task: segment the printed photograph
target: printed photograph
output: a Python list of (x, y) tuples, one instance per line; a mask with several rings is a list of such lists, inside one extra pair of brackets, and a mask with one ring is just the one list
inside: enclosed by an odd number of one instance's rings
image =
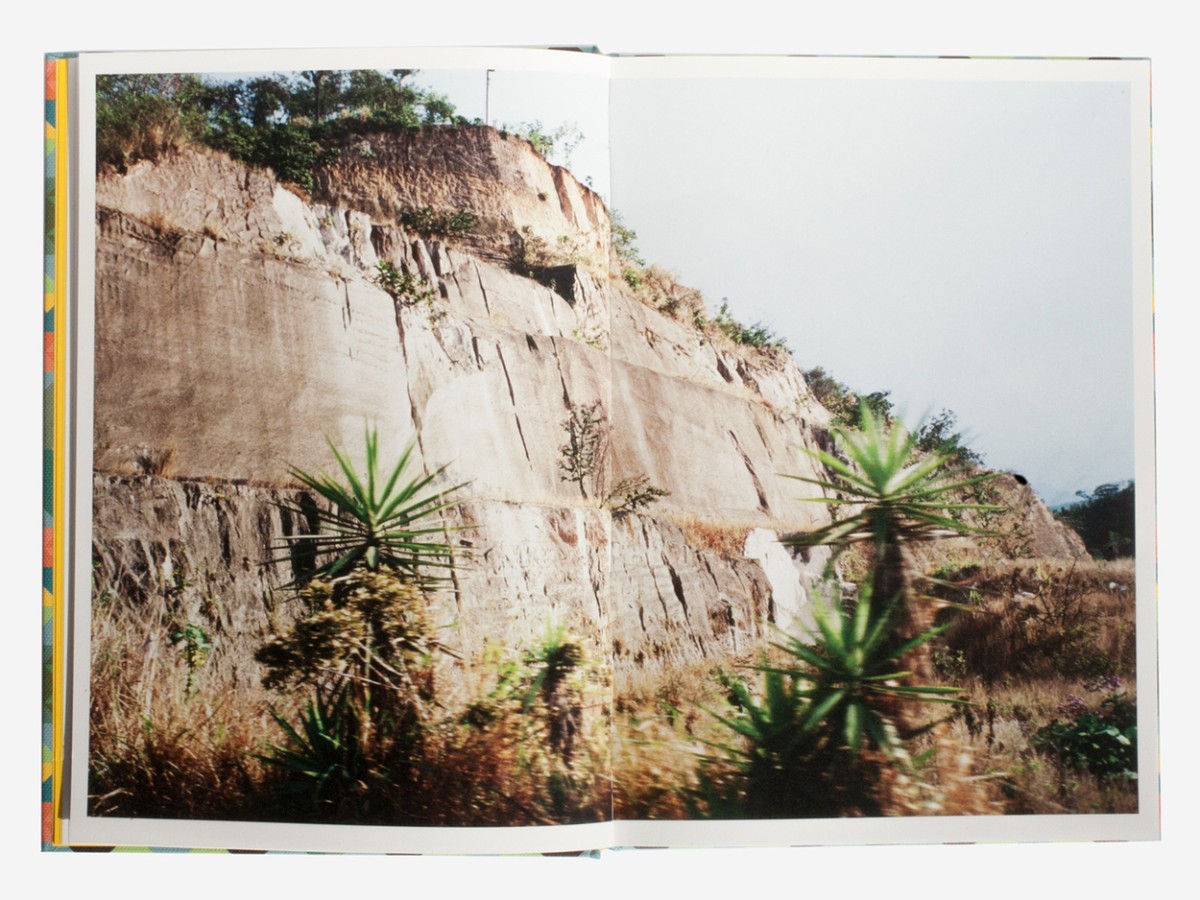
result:
[(96, 244), (87, 814), (92, 817), (395, 826), (519, 826), (635, 821), (1102, 814), (1139, 812), (1135, 548), (1135, 267), (1130, 190), (1131, 109), (1128, 82), (640, 75), (636, 64), (614, 78), (499, 69), (373, 69), (98, 75), (96, 86)]

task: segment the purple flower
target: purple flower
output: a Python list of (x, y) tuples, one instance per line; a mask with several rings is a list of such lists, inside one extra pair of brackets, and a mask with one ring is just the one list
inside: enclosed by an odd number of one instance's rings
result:
[(1086, 701), (1075, 695), (1069, 694), (1066, 701), (1059, 705), (1057, 708), (1058, 713), (1064, 716), (1072, 718), (1076, 718), (1090, 711), (1090, 709)]

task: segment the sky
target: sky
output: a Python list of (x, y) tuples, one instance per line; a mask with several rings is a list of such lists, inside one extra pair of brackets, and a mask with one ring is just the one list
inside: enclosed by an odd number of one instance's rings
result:
[[(747, 323), (762, 321), (786, 339), (802, 369), (821, 366), (856, 391), (886, 390), (910, 428), (946, 408), (954, 411), (969, 443), (990, 466), (1023, 474), (1051, 506), (1072, 501), (1078, 492), (1134, 477), (1130, 107), (1129, 86), (1123, 82), (953, 79), (688, 77), (605, 79), (497, 69), (492, 80), (491, 124), (539, 120), (549, 129), (575, 123), (586, 136), (569, 163), (577, 178), (590, 181), (636, 233), (642, 256), (702, 291), (711, 310), (727, 297), (734, 316)], [(414, 80), (449, 96), (463, 116), (484, 118), (481, 72), (423, 69)]]
[[(551, 153), (550, 162), (568, 166), (579, 181), (588, 183), (607, 200), (609, 193), (609, 83), (607, 79), (592, 76), (523, 71), (497, 67), (493, 72), (487, 123), (497, 127), (512, 126), (539, 121), (547, 133), (564, 126), (577, 128), (583, 137), (569, 158)], [(457, 70), (424, 68), (413, 77), (414, 83), (448, 96), (455, 105), (457, 113), (469, 119), (485, 120), (486, 74), (478, 70)]]
[(745, 322), (762, 321), (786, 338), (802, 368), (820, 366), (858, 391), (886, 390), (909, 425), (949, 407), (989, 466), (1021, 472), (1052, 506), (1103, 483), (1133, 478), (1133, 357), (1129, 86), (1114, 83), (693, 78), (614, 80), (611, 103), (612, 201), (639, 238), (642, 255), (702, 290), (711, 308), (727, 297), (734, 316)]

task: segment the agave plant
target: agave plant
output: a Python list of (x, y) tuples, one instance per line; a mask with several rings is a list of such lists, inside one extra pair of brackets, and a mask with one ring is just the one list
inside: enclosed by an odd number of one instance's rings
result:
[(286, 745), (272, 744), (268, 752), (257, 756), (261, 762), (276, 769), (283, 779), (279, 788), (280, 794), (295, 793), (307, 797), (313, 810), (332, 804), (363, 781), (366, 765), (348, 705), (349, 693), (343, 689), (331, 695), (318, 691), (301, 710), (298, 727), (294, 727), (282, 714), (272, 708), (271, 714), (288, 739)]
[[(969, 525), (955, 515), (965, 511), (1000, 511), (1003, 507), (987, 504), (954, 502), (955, 493), (995, 476), (990, 472), (967, 478), (945, 477), (952, 458), (940, 452), (919, 455), (916, 438), (899, 425), (890, 427), (864, 403), (860, 407), (861, 430), (834, 428), (834, 436), (848, 461), (823, 451), (806, 451), (830, 472), (828, 479), (786, 476), (815, 485), (834, 495), (809, 499), (839, 508), (840, 517), (824, 527), (787, 536), (782, 542), (789, 546), (844, 545), (868, 540), (874, 545), (875, 561), (870, 585), (872, 596), (896, 607), (894, 623), (897, 639), (907, 642), (923, 631), (913, 620), (911, 563), (907, 545), (912, 542), (987, 531)], [(926, 679), (931, 676), (927, 662), (914, 665)]]
[[(406, 477), (412, 463), (416, 442), (415, 436), (387, 475), (380, 472), (377, 429), (367, 427), (365, 435), (366, 473), (360, 477), (347, 453), (328, 441), (345, 482), (323, 471), (314, 474), (293, 466), (289, 470), (292, 476), (327, 500), (332, 507), (315, 512), (322, 531), (314, 535), (293, 535), (282, 538), (276, 549), (287, 549), (290, 554), (274, 561), (288, 561), (297, 543), (303, 543), (327, 561), (302, 575), (306, 579), (318, 577), (334, 578), (361, 564), (372, 571), (384, 565), (425, 586), (440, 581), (425, 570), (453, 568), (453, 546), (433, 538), (447, 530), (436, 515), (455, 504), (449, 499), (463, 484), (435, 491), (431, 487), (445, 470), (444, 466), (427, 475)], [(292, 514), (305, 515), (297, 506), (283, 504)]]
[(565, 760), (569, 761), (573, 751), (575, 736), (581, 726), (581, 707), (562, 688), (569, 675), (585, 662), (581, 645), (570, 636), (563, 624), (550, 622), (539, 645), (526, 657), (526, 664), (534, 673), (522, 702), (522, 711), (527, 714), (539, 696), (544, 703), (548, 719), (550, 747)]
[(902, 758), (902, 743), (884, 712), (903, 701), (957, 703), (958, 688), (903, 683), (908, 676), (900, 661), (906, 655), (941, 632), (935, 628), (897, 646), (889, 642), (889, 629), (895, 610), (894, 602), (879, 609), (873, 604), (869, 586), (865, 586), (852, 612), (846, 613), (838, 602), (815, 601), (812, 608), (815, 627), (806, 640), (785, 634), (774, 645), (796, 661), (793, 665), (762, 665), (753, 667), (764, 674), (761, 700), (740, 678), (727, 677), (723, 680), (737, 713), (730, 715), (712, 714), (744, 740), (737, 744), (714, 744), (736, 766), (749, 815), (778, 816), (837, 814), (850, 806), (864, 812), (872, 807), (871, 784), (858, 770), (863, 752), (869, 745), (893, 760)]

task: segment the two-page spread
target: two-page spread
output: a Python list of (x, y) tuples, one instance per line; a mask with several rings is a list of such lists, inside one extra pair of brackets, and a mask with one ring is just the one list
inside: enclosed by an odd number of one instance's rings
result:
[(551, 852), (605, 847), (1154, 838), (1158, 833), (1149, 103), (1147, 60), (826, 59), (791, 57), (616, 57), (556, 50), (412, 48), (396, 50), (93, 54), (49, 61), (47, 332), (47, 639), (47, 841), (56, 844), (366, 852)]

